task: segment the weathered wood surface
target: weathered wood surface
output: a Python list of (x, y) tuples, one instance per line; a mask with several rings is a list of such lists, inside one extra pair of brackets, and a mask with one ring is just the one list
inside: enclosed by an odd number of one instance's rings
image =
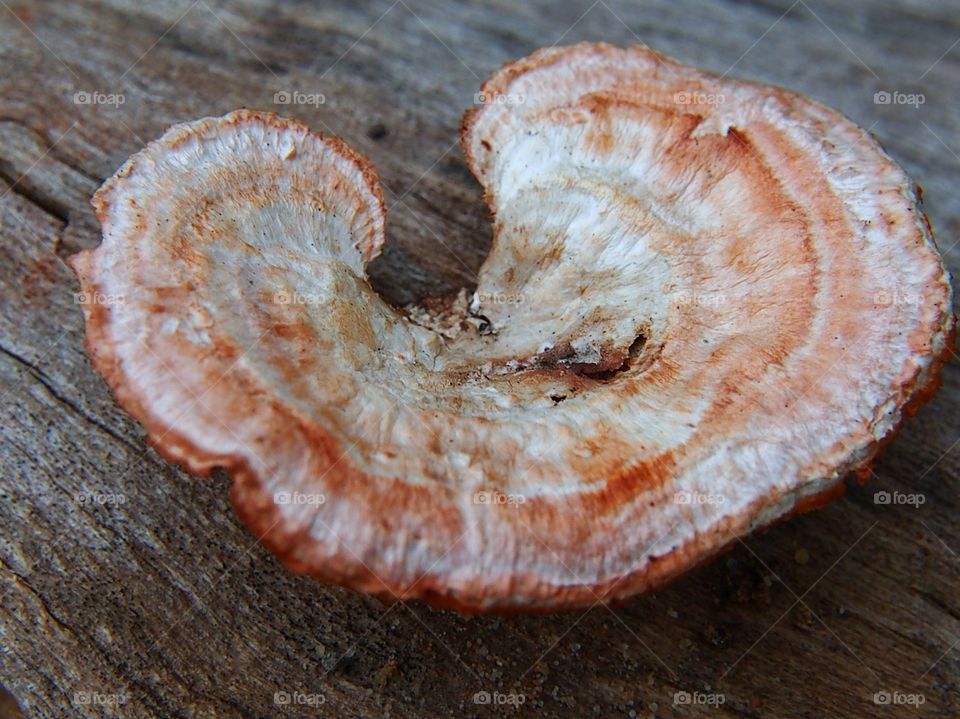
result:
[[(960, 273), (960, 232), (958, 79), (960, 75), (960, 17), (953, 2), (779, 0), (701, 3), (686, 0), (457, 3), (379, 0), (320, 3), (85, 0), (70, 2), (0, 2), (0, 237), (0, 393), (2, 404), (0, 511), (0, 681), (29, 717), (479, 716), (674, 716), (867, 717), (960, 715), (960, 529), (955, 522), (960, 484), (960, 374), (956, 358), (944, 370), (944, 388), (887, 449), (871, 482), (827, 508), (752, 537), (727, 556), (662, 591), (615, 610), (515, 618), (467, 618), (418, 606), (390, 606), (287, 573), (233, 515), (226, 478), (192, 479), (145, 449), (140, 428), (118, 409), (84, 355), (76, 283), (62, 259), (100, 239), (87, 199), (124, 159), (172, 123), (245, 106), (279, 110), (346, 139), (379, 166), (390, 210), (390, 242), (373, 273), (383, 296), (399, 303), (471, 284), (490, 243), (486, 211), (455, 143), (460, 115), (492, 68), (541, 46), (584, 39), (647, 43), (680, 59), (722, 72), (788, 85), (844, 112), (873, 131), (924, 188), (929, 216), (954, 274)], [(523, 694), (521, 709), (475, 705), (478, 691)], [(274, 105), (274, 93), (285, 90), (324, 95), (323, 105)], [(923, 93), (922, 106), (874, 104), (875, 91)], [(875, 705), (877, 691), (923, 695), (920, 708)], [(877, 490), (922, 494), (923, 506), (875, 504)], [(723, 694), (722, 707), (674, 703), (679, 691)], [(123, 94), (122, 105), (74, 103), (75, 92)], [(301, 692), (324, 704), (276, 704), (275, 692)], [(4, 698), (0, 715), (15, 715)]]

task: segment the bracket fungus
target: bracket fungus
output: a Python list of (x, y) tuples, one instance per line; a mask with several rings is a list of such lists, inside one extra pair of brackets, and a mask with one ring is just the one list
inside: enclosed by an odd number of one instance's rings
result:
[(470, 611), (553, 609), (618, 600), (661, 585), (758, 528), (839, 494), (845, 474), (866, 468), (880, 445), (931, 392), (952, 340), (951, 288), (913, 184), (867, 132), (820, 104), (781, 88), (717, 77), (642, 49), (584, 44), (543, 50), (496, 71), (462, 124), (462, 147), (494, 215), (495, 239), (472, 296), (407, 314), (387, 304), (368, 284), (364, 268), (385, 243), (385, 208), (374, 167), (344, 144), (274, 115), (245, 110), (175, 126), (128, 161), (93, 198), (103, 230), (103, 243), (72, 258), (85, 293), (124, 301), (85, 304), (88, 350), (119, 402), (141, 423), (162, 455), (202, 476), (221, 466), (233, 476), (232, 498), (239, 514), (290, 569), (391, 599), (417, 598)]

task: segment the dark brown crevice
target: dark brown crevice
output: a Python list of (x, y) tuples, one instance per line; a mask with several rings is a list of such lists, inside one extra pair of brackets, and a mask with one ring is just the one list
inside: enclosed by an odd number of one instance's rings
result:
[(638, 362), (647, 341), (646, 333), (640, 331), (626, 350), (605, 348), (601, 349), (599, 359), (594, 362), (578, 362), (577, 359), (582, 357), (582, 353), (577, 352), (569, 342), (565, 342), (527, 360), (500, 362), (507, 371), (498, 374), (534, 372), (544, 374), (568, 383), (570, 387), (566, 393), (556, 391), (548, 395), (553, 404), (557, 405), (569, 398), (570, 394), (588, 387), (592, 384), (610, 381), (629, 370), (647, 368), (654, 358), (648, 357), (642, 362)]
[(630, 368), (633, 362), (639, 355), (646, 343), (646, 335), (641, 332), (636, 336), (619, 365), (610, 367), (608, 362), (588, 363), (576, 363), (570, 365), (570, 369), (575, 373), (597, 381), (609, 381)]
[(16, 699), (3, 685), (0, 685), (0, 717), (7, 719), (25, 719), (25, 716)]

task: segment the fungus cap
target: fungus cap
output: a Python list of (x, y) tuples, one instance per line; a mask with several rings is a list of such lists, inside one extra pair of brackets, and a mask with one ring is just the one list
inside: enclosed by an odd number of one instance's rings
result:
[(384, 302), (369, 286), (364, 269), (385, 242), (385, 210), (376, 174), (368, 162), (340, 142), (275, 115), (249, 111), (178, 125), (129, 160), (93, 198), (103, 229), (102, 245), (72, 258), (84, 292), (88, 349), (96, 366), (163, 456), (200, 475), (222, 466), (232, 475), (234, 506), (253, 530), (291, 569), (388, 598), (416, 598), (468, 610), (554, 609), (622, 599), (662, 584), (750, 531), (842, 491), (844, 474), (863, 467), (930, 390), (951, 342), (951, 289), (912, 183), (866, 132), (832, 110), (781, 88), (719, 78), (642, 49), (583, 44), (543, 50), (499, 70), (481, 89), (482, 104), (465, 115), (461, 143), (495, 216), (493, 246), (473, 295), (438, 311), (405, 314)]

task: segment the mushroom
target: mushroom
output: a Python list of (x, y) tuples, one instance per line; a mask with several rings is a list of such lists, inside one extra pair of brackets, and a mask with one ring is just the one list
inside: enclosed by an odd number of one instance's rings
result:
[(93, 197), (104, 241), (72, 258), (84, 292), (88, 351), (122, 406), (143, 424), (159, 453), (200, 476), (225, 467), (237, 512), (290, 569), (390, 599), (417, 599), (469, 611), (554, 609), (620, 600), (661, 585), (758, 528), (837, 496), (849, 471), (863, 472), (882, 444), (930, 393), (952, 342), (951, 288), (913, 184), (868, 133), (830, 109), (785, 89), (716, 77), (644, 49), (583, 44), (539, 51), (494, 73), (462, 124), (462, 146), (495, 216), (495, 240), (473, 293), (409, 313), (390, 306), (370, 287), (364, 269), (385, 243), (385, 208), (375, 169), (341, 141), (316, 134), (296, 121), (247, 110), (175, 126), (128, 161)]

